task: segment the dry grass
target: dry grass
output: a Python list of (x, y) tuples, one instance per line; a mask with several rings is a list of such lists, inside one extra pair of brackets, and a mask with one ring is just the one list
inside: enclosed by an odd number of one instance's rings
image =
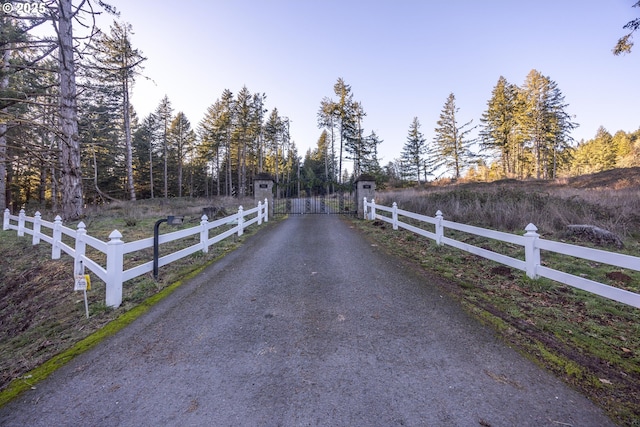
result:
[[(15, 231), (0, 231), (0, 320), (0, 365), (2, 369), (0, 377), (0, 392), (14, 380), (73, 345), (195, 269), (210, 262), (236, 246), (236, 239), (230, 238), (213, 246), (207, 254), (197, 253), (161, 268), (159, 281), (154, 281), (150, 273), (127, 282), (123, 285), (123, 304), (116, 310), (105, 306), (105, 285), (92, 274), (92, 290), (88, 292), (90, 318), (86, 319), (82, 293), (73, 292), (73, 259), (65, 254), (58, 260), (51, 260), (51, 246), (43, 242), (33, 248), (30, 236), (18, 237)], [(89, 208), (84, 219), (88, 234), (104, 241), (115, 228), (122, 233), (125, 242), (151, 237), (155, 221), (169, 214), (185, 215), (185, 227), (192, 227), (200, 222), (203, 207), (210, 206), (224, 207), (230, 214), (238, 210), (238, 199), (221, 198), (212, 200), (192, 199), (149, 200), (134, 202), (119, 202), (93, 209)], [(153, 259), (151, 250), (125, 255), (125, 268)], [(184, 239), (174, 244), (161, 245), (161, 256), (195, 243), (189, 239)], [(104, 265), (104, 256), (88, 248), (87, 254)], [(53, 213), (43, 211), (43, 219), (52, 220)], [(247, 208), (255, 206), (253, 200), (242, 200)], [(162, 234), (172, 230), (166, 225), (161, 230)], [(77, 227), (77, 221), (65, 225), (71, 228)], [(255, 227), (247, 229), (247, 235), (251, 234)]]
[[(405, 259), (425, 275), (425, 286), (439, 286), (458, 299), (467, 310), (482, 321), (492, 325), (507, 342), (600, 405), (619, 425), (640, 426), (640, 316), (640, 310), (545, 279), (530, 280), (521, 272), (448, 246), (437, 246), (431, 241), (405, 230), (393, 231), (387, 222), (354, 221), (358, 227), (381, 247)], [(575, 180), (519, 182), (471, 183), (378, 193), (375, 203), (390, 206), (395, 200), (400, 208), (432, 216), (440, 209), (449, 220), (522, 235), (528, 222), (534, 223), (546, 239), (569, 240), (579, 245), (598, 246), (597, 242), (579, 240), (585, 237), (568, 235), (566, 229), (568, 224), (591, 224), (608, 230), (622, 237), (625, 253), (640, 257), (640, 167), (629, 170), (613, 171)], [(545, 252), (542, 261), (546, 266), (635, 292), (640, 292), (640, 273)], [(455, 239), (516, 258), (523, 259), (522, 248), (458, 232), (447, 232)], [(617, 251), (617, 247), (603, 249)]]
[(566, 234), (566, 226), (573, 224), (590, 224), (610, 231), (624, 238), (638, 238), (640, 229), (640, 187), (630, 188), (613, 188), (581, 189), (545, 183), (514, 182), (504, 183), (498, 182), (491, 184), (465, 184), (449, 187), (439, 187), (383, 192), (376, 195), (376, 203), (387, 205), (397, 202), (399, 208), (432, 216), (440, 209), (445, 218), (457, 222), (512, 232), (523, 232), (528, 223), (532, 223), (538, 227), (540, 233), (546, 236), (562, 236)]

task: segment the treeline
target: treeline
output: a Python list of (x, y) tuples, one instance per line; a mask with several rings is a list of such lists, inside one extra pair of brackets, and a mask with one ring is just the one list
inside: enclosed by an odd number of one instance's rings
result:
[[(413, 118), (400, 158), (380, 167), (378, 153), (381, 137), (364, 129), (366, 114), (363, 104), (355, 99), (350, 86), (340, 77), (333, 86), (333, 96), (321, 99), (316, 120), (321, 131), (316, 147), (301, 156), (290, 136), (290, 120), (275, 108), (266, 109), (266, 93), (251, 93), (245, 86), (235, 94), (227, 89), (211, 105), (196, 126), (165, 97), (148, 117), (140, 118), (129, 100), (133, 85), (144, 76), (145, 57), (132, 43), (133, 30), (129, 24), (114, 22), (107, 33), (92, 27), (80, 26), (81, 34), (74, 33), (74, 22), (89, 21), (98, 10), (118, 13), (102, 1), (86, 0), (75, 8), (70, 0), (50, 0), (39, 2), (31, 15), (3, 13), (0, 18), (0, 211), (10, 205), (14, 211), (27, 204), (47, 205), (67, 219), (81, 217), (85, 204), (141, 198), (226, 195), (239, 197), (252, 194), (253, 177), (266, 172), (276, 179), (277, 196), (296, 195), (298, 191), (317, 194), (348, 187), (361, 174), (373, 175), (380, 185), (404, 185), (429, 181), (444, 175), (477, 179), (522, 178), (554, 178), (561, 175), (589, 173), (614, 167), (639, 165), (639, 132), (610, 134), (602, 128), (593, 140), (574, 143), (570, 133), (577, 125), (570, 116), (562, 93), (553, 80), (533, 69), (520, 87), (499, 78), (478, 125), (460, 122), (454, 94), (448, 95), (430, 140), (422, 133), (419, 118)], [(53, 24), (47, 32), (43, 24)]]
[[(640, 130), (633, 133), (617, 132), (614, 137), (603, 128), (599, 129), (595, 138), (589, 141), (580, 141), (577, 146), (570, 133), (578, 126), (566, 110), (568, 106), (556, 82), (536, 70), (531, 70), (522, 86), (514, 85), (501, 76), (493, 89), (479, 125), (471, 127), (472, 121), (460, 125), (454, 94), (449, 94), (438, 120), (433, 139), (429, 141), (420, 130), (421, 124), (416, 116), (410, 124), (407, 139), (399, 159), (389, 163), (384, 169), (392, 184), (398, 186), (426, 182), (444, 175), (455, 178), (493, 180), (505, 178), (523, 179), (528, 178), (545, 179), (596, 172), (617, 167), (640, 166)], [(469, 133), (478, 128), (475, 137)]]
[[(10, 206), (14, 211), (27, 204), (47, 205), (67, 218), (81, 217), (85, 203), (101, 203), (115, 199), (224, 195), (244, 196), (251, 193), (252, 177), (265, 171), (274, 175), (284, 196), (294, 187), (290, 182), (298, 178), (301, 160), (289, 135), (289, 118), (280, 115), (276, 107), (267, 115), (265, 94), (250, 92), (245, 86), (235, 95), (228, 89), (209, 107), (203, 119), (194, 127), (182, 111), (175, 112), (168, 96), (161, 100), (155, 111), (142, 119), (138, 117), (130, 100), (131, 91), (137, 79), (143, 77), (145, 57), (132, 43), (133, 29), (129, 24), (114, 22), (107, 33), (93, 27), (75, 38), (71, 26), (81, 16), (87, 19), (101, 8), (116, 14), (114, 9), (102, 2), (74, 7), (70, 0), (46, 1), (32, 16), (3, 14), (0, 38), (3, 53), (0, 79), (0, 209)], [(51, 34), (41, 30), (35, 35), (34, 29), (53, 22)], [(63, 50), (63, 30), (67, 32), (68, 46)]]

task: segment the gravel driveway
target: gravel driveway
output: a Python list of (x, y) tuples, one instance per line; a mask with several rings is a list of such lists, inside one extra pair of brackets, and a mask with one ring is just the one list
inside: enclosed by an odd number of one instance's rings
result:
[(121, 332), (69, 363), (29, 392), (0, 409), (0, 425), (9, 426), (411, 426), (607, 426), (614, 424), (592, 403), (506, 346), (491, 330), (477, 323), (432, 283), (428, 283), (369, 243), (343, 220), (334, 215), (305, 215), (292, 217), (257, 232), (239, 248), (184, 285)]

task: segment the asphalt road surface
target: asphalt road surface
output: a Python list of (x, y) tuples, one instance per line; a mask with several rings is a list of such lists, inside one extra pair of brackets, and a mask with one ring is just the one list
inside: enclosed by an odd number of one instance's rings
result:
[(614, 424), (592, 403), (509, 348), (489, 329), (477, 323), (434, 285), (386, 256), (335, 215), (306, 215), (291, 217), (248, 238), (241, 248), (219, 261), (119, 333), (71, 362), (32, 390), (0, 409), (0, 426), (477, 426), (608, 426)]

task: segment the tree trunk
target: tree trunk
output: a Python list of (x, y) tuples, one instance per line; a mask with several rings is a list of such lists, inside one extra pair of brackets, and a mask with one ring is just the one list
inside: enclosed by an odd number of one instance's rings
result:
[(220, 188), (221, 183), (220, 168), (220, 151), (219, 142), (216, 148), (216, 196), (220, 196), (221, 186)]
[(149, 167), (150, 189), (150, 198), (154, 200), (154, 186), (153, 167), (153, 149), (152, 151), (153, 144), (151, 139), (150, 137), (149, 144)]
[(164, 122), (163, 145), (164, 169), (164, 198), (167, 199), (168, 197), (168, 161), (167, 132), (167, 120), (165, 117)]
[(128, 76), (124, 75), (122, 83), (123, 95), (123, 114), (125, 138), (126, 158), (127, 180), (127, 185), (130, 196), (130, 200), (134, 201), (136, 200), (136, 196), (133, 173), (133, 161), (130, 119), (130, 109)]
[(58, 27), (59, 49), (59, 69), (60, 89), (59, 110), (60, 132), (59, 140), (60, 164), (62, 191), (62, 215), (66, 220), (79, 218), (83, 213), (83, 196), (79, 138), (77, 124), (77, 107), (72, 25), (72, 0), (59, 0), (59, 18)]
[[(7, 198), (7, 171), (6, 167), (7, 161), (7, 144), (6, 140), (7, 124), (3, 120), (0, 124), (0, 212), (4, 212), (8, 205)], [(4, 92), (8, 88), (9, 82), (8, 70), (11, 51), (10, 49), (5, 49), (2, 58), (2, 78), (0, 81), (0, 92)], [(7, 110), (6, 108), (2, 112), (6, 117)]]

